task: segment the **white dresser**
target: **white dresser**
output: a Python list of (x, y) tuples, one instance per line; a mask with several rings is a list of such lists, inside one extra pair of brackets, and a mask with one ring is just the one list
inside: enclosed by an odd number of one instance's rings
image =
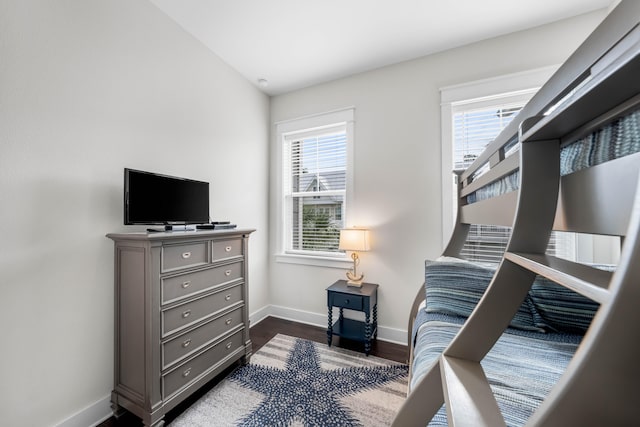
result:
[(251, 228), (230, 230), (108, 234), (115, 244), (115, 314), (114, 387), (112, 394), (112, 407), (117, 418), (124, 408), (140, 417), (146, 426), (163, 426), (165, 414), (199, 388), (238, 360), (246, 363), (251, 355), (251, 342), (249, 336), (248, 305), (247, 248)]

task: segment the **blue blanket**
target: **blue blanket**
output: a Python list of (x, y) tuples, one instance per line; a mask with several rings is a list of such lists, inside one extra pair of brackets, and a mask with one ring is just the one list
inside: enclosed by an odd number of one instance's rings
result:
[[(547, 395), (564, 371), (580, 343), (582, 336), (562, 333), (541, 333), (508, 328), (481, 363), (505, 420), (507, 426), (522, 426)], [(458, 331), (466, 319), (465, 317), (436, 313), (428, 313), (421, 309), (414, 328), (416, 335), (410, 389), (414, 387), (431, 367)], [(428, 426), (447, 426), (446, 413), (444, 405)]]

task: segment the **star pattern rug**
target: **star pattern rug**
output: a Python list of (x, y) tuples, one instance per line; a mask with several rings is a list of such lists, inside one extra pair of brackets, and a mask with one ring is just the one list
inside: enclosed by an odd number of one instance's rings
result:
[(389, 426), (406, 396), (408, 370), (406, 365), (334, 347), (284, 335), (278, 335), (252, 356), (250, 364), (238, 368), (220, 383), (171, 423), (171, 427), (240, 426), (262, 427), (267, 426)]

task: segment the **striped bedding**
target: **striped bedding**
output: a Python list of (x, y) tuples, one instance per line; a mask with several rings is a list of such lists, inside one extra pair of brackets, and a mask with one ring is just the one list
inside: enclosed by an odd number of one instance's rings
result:
[(516, 171), (511, 174), (480, 188), (467, 196), (467, 203), (471, 204), (479, 201), (487, 199), (519, 189), (519, 171)]
[[(424, 309), (428, 312), (434, 312), (468, 317), (484, 294), (494, 275), (497, 267), (495, 264), (482, 264), (455, 258), (451, 258), (444, 260), (442, 257), (435, 261), (425, 261), (425, 294), (429, 305)], [(541, 321), (535, 308), (533, 300), (527, 295), (510, 323), (512, 327), (525, 330), (544, 331), (541, 325)]]
[[(636, 153), (640, 151), (640, 110), (636, 110), (614, 121), (585, 137), (577, 140), (563, 147), (560, 154), (560, 175), (564, 176), (595, 165)], [(519, 186), (519, 172), (517, 171), (489, 184), (468, 195), (466, 200), (469, 204), (484, 200), (509, 192), (517, 190)]]
[[(508, 328), (481, 363), (506, 422), (507, 426), (522, 426), (556, 383), (574, 354), (581, 339), (581, 335), (557, 333), (542, 333)], [(421, 309), (414, 325), (415, 343), (410, 390), (415, 386), (430, 368), (461, 327), (466, 317), (430, 312)], [(430, 426), (447, 426), (446, 414), (444, 405), (428, 425)]]
[(560, 163), (561, 175), (565, 175), (618, 158), (633, 154), (640, 151), (640, 109), (616, 120), (593, 133), (566, 146), (561, 150)]

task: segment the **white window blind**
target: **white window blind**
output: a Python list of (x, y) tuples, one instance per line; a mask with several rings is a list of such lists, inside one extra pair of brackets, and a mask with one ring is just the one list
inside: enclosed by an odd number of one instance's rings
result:
[(497, 106), (493, 108), (486, 108), (460, 111), (454, 114), (453, 119), (454, 151), (454, 168), (459, 169), (466, 169), (481, 154), (484, 149), (517, 114), (524, 105), (524, 103), (513, 103), (515, 104)]
[[(498, 99), (496, 104), (490, 106), (484, 105), (479, 108), (471, 103), (463, 103), (454, 109), (452, 129), (454, 145), (453, 167), (457, 169), (466, 169), (508, 124), (515, 118), (526, 102), (522, 99), (516, 102), (501, 103)], [(470, 228), (467, 238), (461, 253), (464, 258), (475, 261), (493, 263), (498, 263), (501, 259), (509, 239), (511, 229), (507, 227), (472, 224)], [(572, 233), (561, 233), (553, 232), (546, 253), (568, 259), (575, 259), (575, 239)], [(510, 149), (507, 155), (516, 153), (519, 147), (519, 143)]]
[(339, 230), (343, 228), (347, 182), (347, 137), (346, 124), (339, 124), (317, 129), (309, 129), (284, 136), (284, 209), (286, 234), (285, 243), (285, 251), (291, 253), (311, 253), (322, 254), (338, 252)]
[[(522, 99), (516, 102), (508, 103), (501, 103), (498, 99), (494, 105), (478, 107), (471, 104), (464, 104), (456, 108), (453, 117), (454, 169), (466, 169), (510, 122), (524, 106), (526, 100)], [(507, 227), (472, 224), (470, 228), (467, 238), (460, 255), (467, 259), (481, 262), (496, 263), (500, 261), (506, 247), (511, 229)]]

